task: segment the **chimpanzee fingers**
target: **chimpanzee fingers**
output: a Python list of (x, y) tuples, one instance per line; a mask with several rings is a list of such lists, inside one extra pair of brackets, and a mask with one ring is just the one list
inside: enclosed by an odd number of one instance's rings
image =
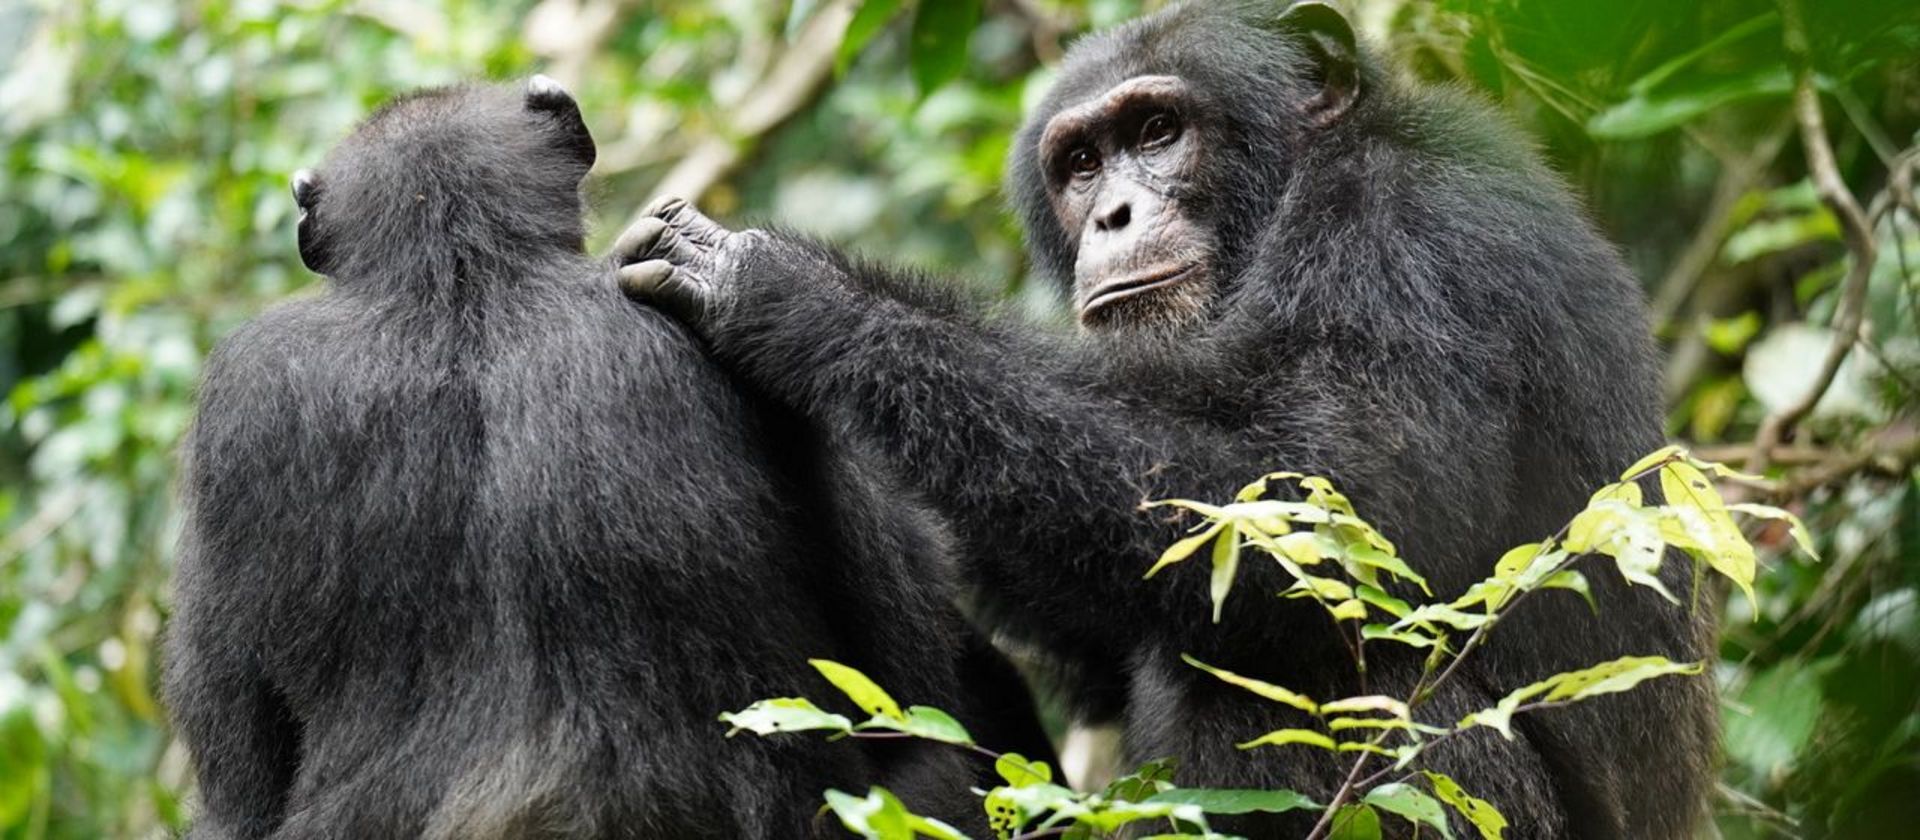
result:
[(664, 260), (654, 259), (620, 267), (617, 272), (622, 290), (631, 298), (657, 306), (680, 320), (696, 324), (705, 312), (709, 289), (693, 273), (679, 268)]
[(628, 266), (655, 258), (653, 253), (669, 230), (665, 221), (649, 216), (637, 221), (624, 231), (613, 246), (612, 256), (616, 266)]
[(701, 212), (692, 204), (684, 199), (672, 196), (664, 196), (654, 200), (649, 206), (648, 215), (663, 220), (681, 236), (705, 248), (718, 248), (732, 232)]

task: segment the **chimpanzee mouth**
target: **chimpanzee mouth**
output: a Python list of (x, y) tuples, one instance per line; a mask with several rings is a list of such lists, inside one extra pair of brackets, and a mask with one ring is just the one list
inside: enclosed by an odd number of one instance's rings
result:
[(1082, 319), (1092, 316), (1096, 311), (1127, 299), (1179, 284), (1189, 278), (1199, 266), (1199, 263), (1189, 263), (1152, 270), (1132, 277), (1107, 283), (1097, 288), (1081, 307)]

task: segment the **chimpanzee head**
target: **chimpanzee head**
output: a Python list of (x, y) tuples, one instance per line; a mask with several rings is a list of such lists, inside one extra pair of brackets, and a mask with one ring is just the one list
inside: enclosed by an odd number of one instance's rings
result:
[(1009, 190), (1024, 221), (1031, 250), (1041, 271), (1066, 286), (1082, 326), (1089, 329), (1177, 324), (1199, 318), (1244, 268), (1307, 149), (1339, 143), (1370, 80), (1345, 16), (1322, 2), (1300, 2), (1284, 7), (1268, 2), (1182, 5), (1076, 44), (1054, 87), (1020, 133), (1009, 162)]
[(595, 145), (571, 96), (553, 80), (536, 75), (523, 86), (463, 85), (426, 90), (393, 100), (366, 120), (314, 170), (300, 170), (292, 179), (292, 195), (299, 209), (298, 240), (302, 260), (311, 271), (343, 279), (425, 272), (438, 276), (463, 275), (495, 261), (511, 264), (556, 248), (578, 253), (583, 250), (581, 183), (596, 157)]

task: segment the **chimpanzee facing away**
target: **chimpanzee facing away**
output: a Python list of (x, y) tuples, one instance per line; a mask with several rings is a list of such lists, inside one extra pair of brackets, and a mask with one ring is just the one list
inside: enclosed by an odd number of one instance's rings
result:
[[(1173, 580), (1139, 578), (1185, 525), (1136, 509), (1143, 498), (1227, 499), (1247, 479), (1278, 468), (1331, 476), (1446, 596), (1485, 576), (1504, 549), (1553, 534), (1595, 489), (1661, 442), (1653, 356), (1637, 284), (1567, 191), (1499, 114), (1455, 92), (1406, 87), (1359, 50), (1345, 18), (1324, 4), (1184, 4), (1078, 44), (1012, 150), (1009, 183), (1037, 264), (1066, 287), (1084, 329), (1065, 340), (989, 318), (941, 291), (782, 233), (729, 233), (681, 202), (665, 201), (616, 246), (629, 291), (669, 307), (750, 383), (892, 459), (956, 526), (970, 581), (992, 599), (1005, 626), (1125, 689), (1125, 724), (1132, 757), (1181, 756), (1186, 785), (1293, 787), (1327, 801), (1349, 759), (1307, 749), (1234, 750), (1233, 743), (1297, 722), (1279, 707), (1180, 663), (1181, 654), (1328, 698), (1361, 693), (1353, 664), (1317, 606), (1270, 597), (1290, 582), (1271, 564), (1247, 564), (1221, 624), (1211, 623), (1206, 569), (1176, 566)], [(1504, 811), (1518, 836), (1537, 838), (1685, 837), (1700, 814), (1716, 740), (1715, 701), (1707, 680), (1670, 680), (1574, 707), (1516, 719), (1516, 742), (1481, 729), (1432, 752), (1431, 763)], [(1448, 723), (1544, 676), (1635, 653), (1703, 659), (1710, 620), (1592, 568), (1600, 612), (1545, 596), (1522, 605), (1420, 714)], [(1420, 672), (1420, 657), (1393, 645), (1370, 645), (1368, 691), (1405, 696)], [(1254, 837), (1301, 836), (1314, 817), (1292, 814), (1227, 826)], [(1687, 572), (1672, 563), (1668, 588), (1685, 592)]]
[(333, 281), (323, 295), (274, 308), (224, 341), (209, 362), (184, 462), (187, 520), (168, 646), (167, 700), (197, 765), (202, 801), (194, 838), (791, 838), (807, 836), (823, 787), (885, 784), (956, 821), (978, 816), (976, 763), (944, 746), (826, 744), (814, 738), (724, 740), (718, 712), (823, 687), (806, 659), (827, 656), (865, 670), (906, 702), (976, 708), (960, 691), (961, 629), (940, 575), (943, 540), (866, 463), (828, 448), (805, 422), (740, 394), (677, 323), (623, 298), (608, 266), (583, 255), (580, 186), (595, 148), (571, 97), (539, 77), (522, 89), (472, 85), (428, 91), (386, 105), (295, 186), (303, 261)]

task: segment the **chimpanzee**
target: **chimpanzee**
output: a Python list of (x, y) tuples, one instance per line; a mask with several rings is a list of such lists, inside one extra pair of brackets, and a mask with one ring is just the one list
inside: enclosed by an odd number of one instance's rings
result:
[(808, 657), (834, 658), (865, 671), (904, 701), (949, 707), (967, 719), (977, 697), (962, 695), (961, 662), (976, 663), (942, 571), (948, 535), (858, 453), (836, 451), (810, 424), (730, 383), (679, 324), (620, 295), (611, 266), (584, 255), (581, 186), (596, 149), (571, 96), (539, 76), (523, 87), (469, 85), (418, 92), (379, 109), (314, 171), (294, 177), (302, 260), (332, 280), (324, 294), (273, 308), (222, 342), (209, 361), (183, 463), (186, 519), (168, 647), (166, 699), (197, 766), (202, 803), (193, 838), (794, 838), (808, 835), (826, 785), (862, 792), (876, 782), (954, 822), (985, 821), (967, 786), (979, 780), (980, 764), (944, 745), (830, 744), (814, 738), (727, 739), (716, 715), (763, 698), (820, 691)]
[[(1234, 743), (1288, 725), (1290, 713), (1181, 663), (1181, 654), (1323, 697), (1409, 692), (1422, 660), (1398, 645), (1371, 644), (1365, 684), (1318, 606), (1270, 597), (1291, 582), (1273, 564), (1244, 564), (1222, 622), (1210, 621), (1208, 572), (1189, 563), (1146, 583), (1140, 576), (1186, 524), (1138, 509), (1142, 499), (1226, 499), (1249, 478), (1281, 468), (1332, 477), (1447, 597), (1486, 575), (1505, 549), (1553, 534), (1596, 488), (1661, 443), (1654, 357), (1637, 283), (1573, 198), (1505, 119), (1468, 95), (1398, 82), (1358, 45), (1345, 17), (1321, 2), (1182, 4), (1076, 44), (1051, 91), (1013, 143), (1008, 182), (1037, 267), (1065, 287), (1082, 329), (1060, 337), (987, 316), (952, 294), (785, 233), (727, 232), (681, 201), (665, 200), (616, 247), (624, 284), (693, 325), (723, 363), (757, 387), (890, 460), (955, 526), (968, 579), (994, 603), (1003, 626), (1126, 688), (1124, 723), (1131, 757), (1180, 756), (1186, 785), (1294, 788), (1327, 801), (1351, 758), (1300, 748), (1236, 751)], [(1716, 700), (1706, 679), (1662, 681), (1619, 695), (1516, 720), (1515, 742), (1480, 729), (1431, 752), (1431, 764), (1503, 810), (1520, 837), (1685, 837), (1701, 812), (1716, 740)], [(1712, 619), (1590, 569), (1600, 611), (1543, 597), (1523, 604), (1419, 714), (1448, 724), (1535, 679), (1634, 653), (1702, 660)], [(1227, 825), (1253, 837), (1301, 836), (1314, 817), (1297, 813)], [(1689, 572), (1671, 563), (1667, 587), (1684, 593)]]

